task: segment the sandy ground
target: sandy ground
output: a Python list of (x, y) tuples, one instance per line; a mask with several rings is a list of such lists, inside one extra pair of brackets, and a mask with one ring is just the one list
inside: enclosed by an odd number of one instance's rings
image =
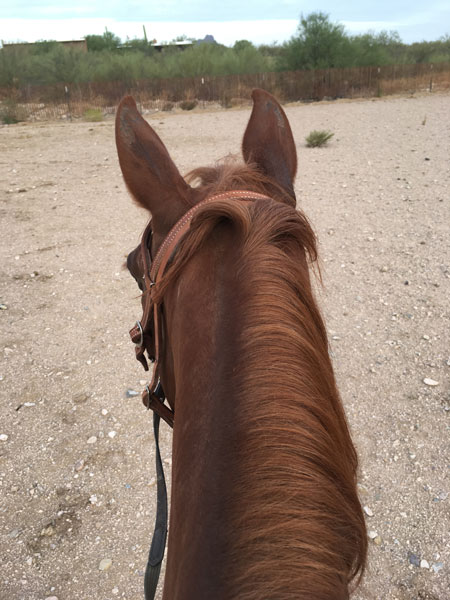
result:
[[(27, 124), (0, 128), (1, 301), (0, 434), (0, 599), (7, 600), (143, 599), (143, 574), (153, 523), (155, 501), (154, 456), (150, 415), (145, 412), (139, 397), (126, 398), (126, 390), (141, 391), (144, 373), (135, 358), (127, 332), (141, 312), (137, 290), (129, 275), (121, 269), (126, 253), (137, 244), (147, 216), (133, 205), (125, 191), (116, 157), (112, 120), (103, 123)], [(325, 312), (339, 384), (361, 460), (360, 490), (371, 538), (368, 574), (356, 596), (357, 600), (446, 600), (450, 599), (449, 430), (450, 341), (448, 304), (450, 296), (450, 95), (294, 106), (286, 107), (299, 151), (298, 198), (320, 237), (325, 289), (319, 296)], [(150, 121), (165, 142), (182, 172), (237, 151), (250, 112), (246, 110), (151, 115)], [(303, 138), (313, 129), (330, 129), (336, 135), (327, 149), (306, 149)], [(162, 434), (163, 455), (169, 477), (171, 432), (164, 424)]]

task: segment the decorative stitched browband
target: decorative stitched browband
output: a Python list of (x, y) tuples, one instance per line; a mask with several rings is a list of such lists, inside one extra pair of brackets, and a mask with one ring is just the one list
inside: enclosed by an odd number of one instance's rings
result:
[[(141, 252), (144, 268), (143, 316), (130, 331), (130, 335), (135, 346), (137, 360), (141, 363), (147, 372), (148, 365), (145, 355), (146, 350), (150, 360), (154, 365), (152, 380), (146, 387), (142, 395), (143, 402), (146, 407), (153, 410), (173, 428), (174, 412), (164, 402), (165, 398), (160, 381), (161, 320), (160, 301), (156, 301), (156, 293), (158, 284), (165, 273), (167, 266), (179, 243), (189, 229), (192, 219), (199, 210), (205, 206), (218, 201), (229, 200), (241, 200), (245, 202), (250, 202), (261, 199), (270, 200), (268, 196), (259, 193), (237, 190), (214, 195), (200, 202), (187, 211), (174, 226), (164, 240), (152, 263), (151, 254), (152, 229), (150, 221), (145, 230), (141, 242)], [(153, 333), (150, 329), (153, 320)]]

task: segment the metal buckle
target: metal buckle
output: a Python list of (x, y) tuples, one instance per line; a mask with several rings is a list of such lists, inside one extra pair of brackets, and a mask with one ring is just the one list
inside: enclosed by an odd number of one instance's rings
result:
[(135, 342), (135, 346), (139, 348), (143, 346), (144, 344), (144, 333), (140, 321), (136, 321), (136, 325), (138, 328), (140, 336), (140, 338), (138, 342)]

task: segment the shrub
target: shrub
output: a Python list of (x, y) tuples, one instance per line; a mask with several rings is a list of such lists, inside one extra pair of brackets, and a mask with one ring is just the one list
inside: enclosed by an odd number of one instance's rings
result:
[(90, 108), (90, 109), (85, 110), (83, 114), (84, 120), (88, 121), (89, 122), (99, 122), (103, 120), (103, 114), (102, 110), (94, 108)]
[(334, 136), (334, 133), (328, 131), (322, 130), (312, 130), (306, 138), (306, 143), (307, 147), (321, 147), (327, 145), (328, 141)]
[(187, 100), (180, 102), (180, 104), (179, 105), (182, 110), (192, 110), (197, 106), (198, 102), (195, 100)]
[(173, 110), (174, 106), (175, 105), (171, 102), (165, 102), (162, 108), (162, 111), (166, 111), (168, 112)]
[(10, 98), (3, 101), (0, 105), (0, 120), (5, 124), (15, 124), (25, 120), (26, 118), (24, 110), (20, 107), (14, 99)]

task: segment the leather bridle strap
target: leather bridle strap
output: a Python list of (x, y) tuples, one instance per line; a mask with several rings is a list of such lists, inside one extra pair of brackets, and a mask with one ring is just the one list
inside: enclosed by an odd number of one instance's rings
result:
[[(154, 393), (159, 381), (160, 372), (161, 342), (161, 330), (160, 299), (155, 299), (159, 284), (165, 274), (168, 264), (182, 239), (189, 229), (193, 218), (204, 206), (222, 201), (238, 200), (247, 203), (257, 200), (271, 200), (268, 196), (254, 192), (238, 190), (221, 193), (209, 197), (190, 208), (171, 229), (161, 245), (150, 267), (151, 223), (146, 227), (141, 244), (141, 253), (144, 266), (144, 294), (148, 296), (144, 304), (144, 312), (142, 320), (142, 331), (136, 331), (136, 326), (129, 332), (133, 338), (145, 339), (150, 319), (150, 313), (153, 312), (154, 369), (151, 383), (145, 389), (142, 396), (144, 405), (156, 412), (171, 426), (173, 426), (174, 412), (162, 402)], [(136, 350), (137, 359), (143, 364), (144, 368), (148, 370), (147, 362), (144, 355), (145, 343), (143, 347)]]
[(167, 534), (168, 515), (167, 492), (159, 444), (159, 428), (160, 418), (156, 411), (153, 415), (153, 424), (156, 453), (155, 458), (156, 462), (157, 484), (157, 510), (154, 530), (145, 573), (144, 582), (145, 600), (154, 600), (164, 554)]

